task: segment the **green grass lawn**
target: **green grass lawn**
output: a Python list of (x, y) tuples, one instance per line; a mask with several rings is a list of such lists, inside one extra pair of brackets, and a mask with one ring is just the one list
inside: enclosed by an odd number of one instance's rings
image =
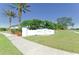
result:
[(79, 34), (77, 34), (71, 31), (67, 30), (62, 30), (64, 31), (56, 31), (56, 34), (55, 35), (45, 36), (32, 36), (26, 37), (27, 39), (41, 44), (51, 47), (63, 50), (72, 52), (79, 53)]
[(0, 55), (21, 55), (22, 53), (9, 41), (4, 35), (0, 34)]
[(79, 32), (79, 30), (73, 30), (78, 32)]

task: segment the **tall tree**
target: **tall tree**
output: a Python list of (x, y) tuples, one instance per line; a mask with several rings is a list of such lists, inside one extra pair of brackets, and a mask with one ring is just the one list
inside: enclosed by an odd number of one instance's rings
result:
[(16, 16), (16, 14), (11, 10), (4, 10), (5, 17), (6, 15), (9, 19), (9, 30), (11, 33), (11, 28), (12, 18), (15, 18)]
[(61, 25), (63, 29), (67, 29), (69, 25), (70, 26), (71, 26), (73, 22), (72, 23), (72, 18), (68, 17), (59, 17), (61, 18), (57, 18), (57, 24)]
[(44, 21), (36, 19), (31, 19), (33, 20), (26, 20), (21, 23), (22, 28), (23, 27), (28, 26), (30, 30), (31, 29), (37, 29), (42, 27), (43, 23), (42, 22)]
[(55, 29), (55, 24), (52, 22), (47, 20), (43, 20), (33, 19), (32, 20), (28, 20), (22, 21), (21, 25), (22, 27), (26, 27), (26, 26), (30, 28), (28, 29), (37, 29), (46, 28), (51, 29)]
[(26, 11), (31, 11), (27, 8), (30, 7), (30, 6), (25, 3), (15, 3), (9, 6), (12, 6), (10, 7), (17, 9), (18, 11), (18, 15), (19, 23), (19, 27), (22, 27), (20, 26), (21, 22), (22, 12), (26, 13)]
[(53, 29), (55, 29), (55, 23), (52, 23), (54, 22), (47, 20), (42, 21), (44, 22), (43, 26), (44, 24), (44, 28)]

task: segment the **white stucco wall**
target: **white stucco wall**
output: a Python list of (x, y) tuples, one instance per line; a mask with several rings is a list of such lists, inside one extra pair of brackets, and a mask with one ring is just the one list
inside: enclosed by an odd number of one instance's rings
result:
[(27, 36), (38, 35), (51, 35), (55, 34), (55, 30), (47, 29), (40, 29), (34, 30), (30, 30), (26, 28), (22, 28), (22, 35), (23, 37)]

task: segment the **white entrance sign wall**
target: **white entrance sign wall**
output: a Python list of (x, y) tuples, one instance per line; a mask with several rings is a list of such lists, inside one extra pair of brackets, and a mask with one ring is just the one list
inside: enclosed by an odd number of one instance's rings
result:
[(51, 35), (55, 34), (55, 30), (47, 29), (40, 29), (34, 30), (30, 30), (26, 28), (22, 28), (22, 35), (23, 37), (27, 36), (38, 35)]

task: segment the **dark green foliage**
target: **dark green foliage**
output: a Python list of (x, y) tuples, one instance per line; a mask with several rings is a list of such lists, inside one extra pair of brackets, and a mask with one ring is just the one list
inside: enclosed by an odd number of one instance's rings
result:
[(11, 33), (15, 34), (17, 32), (22, 32), (22, 30), (20, 29), (11, 29)]
[(41, 28), (42, 21), (37, 19), (32, 19), (34, 20), (31, 20), (29, 27), (30, 25), (30, 29), (36, 29)]
[(58, 26), (57, 24), (59, 30), (60, 29), (67, 29), (69, 25), (70, 26), (73, 26), (75, 24), (72, 22), (72, 18), (68, 17), (59, 17), (61, 18), (57, 18), (57, 22)]
[(61, 30), (59, 29), (63, 30), (63, 28), (64, 30), (63, 25), (56, 23), (55, 25), (55, 29), (58, 29)]
[(55, 29), (55, 24), (53, 22), (46, 20), (42, 20), (35, 19), (31, 20), (26, 20), (21, 23), (21, 26), (24, 27), (28, 26), (30, 30), (31, 29), (35, 29), (46, 28), (51, 29)]
[(45, 27), (42, 28), (54, 29), (55, 29), (55, 24), (53, 22), (46, 20), (44, 21), (42, 22), (44, 22), (43, 26)]
[(30, 20), (26, 20), (21, 23), (21, 26), (24, 27), (28, 26), (29, 29), (38, 29), (43, 28), (54, 29), (58, 29), (63, 30), (68, 29), (68, 26), (73, 26), (75, 24), (72, 22), (72, 18), (66, 17), (62, 17), (57, 19), (57, 23), (53, 23), (52, 21), (46, 20), (40, 20), (36, 19)]
[(7, 28), (0, 28), (0, 31), (7, 31)]

